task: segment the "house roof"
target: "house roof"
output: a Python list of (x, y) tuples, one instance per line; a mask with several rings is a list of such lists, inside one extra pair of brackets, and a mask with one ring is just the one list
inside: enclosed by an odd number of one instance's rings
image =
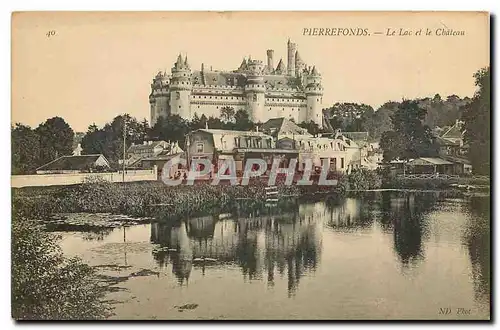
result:
[(271, 137), (266, 134), (262, 132), (246, 131), (229, 130), (219, 129), (201, 129), (197, 130), (200, 131), (208, 133), (214, 135), (223, 135), (244, 136), (252, 136)]
[(415, 159), (407, 163), (409, 164), (407, 165), (452, 165), (453, 163), (443, 159), (439, 158), (421, 157), (422, 158)]
[(440, 137), (443, 138), (462, 138), (461, 124), (458, 120), (454, 125), (447, 129)]
[(68, 156), (63, 156), (56, 159), (36, 169), (39, 170), (83, 170), (91, 168), (95, 165), (96, 162), (101, 156), (109, 168), (109, 163), (105, 157), (101, 154), (90, 154), (92, 155)]
[(348, 132), (342, 131), (341, 134), (355, 141), (367, 141), (369, 137), (369, 133), (367, 132)]
[(152, 141), (151, 144), (135, 144), (130, 146), (127, 152), (135, 152), (141, 150), (146, 150), (153, 149), (159, 145), (161, 145), (165, 146), (167, 142), (163, 141)]
[(263, 131), (271, 135), (286, 134), (311, 135), (306, 130), (300, 127), (291, 121), (283, 117), (278, 118), (274, 118), (270, 119), (263, 124), (260, 128)]
[(437, 137), (436, 140), (437, 143), (442, 146), (460, 146), (460, 142), (458, 139), (454, 138), (449, 138)]

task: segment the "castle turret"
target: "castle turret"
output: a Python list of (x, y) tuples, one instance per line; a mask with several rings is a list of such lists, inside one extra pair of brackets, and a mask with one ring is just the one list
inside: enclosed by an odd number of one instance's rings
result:
[(165, 72), (159, 71), (156, 76), (155, 76), (151, 85), (151, 93), (149, 97), (150, 109), (150, 125), (154, 126), (159, 116), (166, 117), (170, 112), (170, 105), (169, 78)]
[(190, 67), (186, 57), (184, 62), (181, 55), (179, 54), (178, 58), (171, 71), (172, 73), (172, 77), (170, 81), (170, 112), (172, 115), (176, 114), (182, 117), (182, 118), (191, 119), (192, 115), (190, 109), (190, 99), (192, 87), (191, 77), (192, 75)]
[(299, 53), (300, 52), (296, 51), (295, 56), (295, 76), (298, 77), (302, 76), (305, 66), (305, 64), (301, 58)]
[(267, 70), (270, 74), (271, 73), (274, 71), (274, 62), (273, 60), (274, 50), (270, 49), (268, 50), (267, 51)]
[(307, 83), (305, 90), (305, 93), (307, 98), (307, 102), (306, 121), (313, 121), (321, 127), (323, 127), (322, 102), (323, 88), (321, 82), (321, 76), (315, 67), (313, 67), (306, 79)]
[(265, 122), (263, 115), (264, 115), (265, 93), (266, 90), (264, 80), (262, 74), (264, 67), (262, 61), (254, 60), (249, 59), (247, 63), (249, 72), (248, 71), (247, 82), (245, 88), (245, 92), (247, 100), (247, 108), (250, 119), (255, 122)]
[(296, 48), (296, 44), (291, 42), (289, 38), (287, 45), (288, 52), (287, 65), (287, 71), (288, 75), (294, 76), (295, 74), (295, 60)]

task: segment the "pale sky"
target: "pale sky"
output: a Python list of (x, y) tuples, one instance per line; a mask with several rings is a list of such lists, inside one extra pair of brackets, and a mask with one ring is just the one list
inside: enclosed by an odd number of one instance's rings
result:
[[(201, 63), (216, 70), (232, 70), (238, 67), (245, 55), (266, 62), (266, 49), (274, 49), (274, 61), (275, 67), (281, 57), (286, 65), (286, 43), (289, 38), (296, 43), (302, 59), (309, 65), (315, 65), (322, 75), (325, 93), (323, 97), (324, 107), (340, 102), (366, 103), (376, 108), (387, 101), (430, 96), (439, 93), (443, 97), (453, 94), (463, 97), (472, 96), (475, 90), (473, 73), (489, 64), (489, 17), (487, 13), (456, 13), (310, 12), (306, 13), (276, 12), (179, 13), (153, 12), (131, 13), (17, 13), (12, 16), (12, 123), (19, 122), (35, 127), (49, 117), (62, 116), (75, 131), (84, 131), (94, 122), (100, 126), (122, 113), (149, 120), (149, 97), (151, 80), (159, 70), (170, 70), (179, 53), (187, 54), (191, 68), (200, 70)], [(303, 33), (305, 28), (355, 28), (368, 30), (369, 36), (310, 36)], [(388, 28), (394, 29), (398, 35), (401, 28), (415, 32), (422, 28), (422, 35), (404, 36), (386, 36)], [(464, 31), (465, 36), (435, 36), (437, 29)], [(426, 29), (432, 30), (432, 35), (425, 36)], [(47, 36), (48, 31), (55, 31), (55, 35)]]

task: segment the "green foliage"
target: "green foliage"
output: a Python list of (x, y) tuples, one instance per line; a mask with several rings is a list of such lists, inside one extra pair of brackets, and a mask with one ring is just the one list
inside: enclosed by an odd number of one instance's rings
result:
[[(364, 131), (368, 132), (371, 139), (375, 141), (379, 140), (384, 132), (389, 131), (393, 129), (390, 117), (398, 108), (402, 102), (389, 101), (384, 104), (375, 111), (371, 106), (365, 104), (349, 103), (336, 103), (331, 107), (324, 110), (327, 118), (334, 129), (340, 129), (343, 131)], [(455, 95), (450, 95), (444, 101), (438, 93), (432, 98), (427, 97), (415, 100), (420, 108), (427, 110), (427, 112), (423, 119), (423, 124), (433, 128), (437, 126), (443, 127), (454, 124), (456, 120), (460, 118), (464, 107), (471, 101), (467, 97), (463, 99)]]
[(225, 106), (220, 109), (220, 119), (225, 123), (231, 123), (235, 121), (235, 111), (233, 107)]
[(12, 150), (12, 174), (24, 174), (33, 173), (39, 165), (38, 152), (34, 152), (40, 148), (38, 134), (28, 126), (17, 123), (11, 132)]
[(151, 128), (150, 137), (155, 140), (174, 141), (178, 141), (181, 146), (185, 144), (185, 137), (189, 130), (189, 122), (178, 115), (169, 115), (165, 117), (160, 116), (154, 126)]
[(437, 147), (429, 127), (423, 124), (424, 119), (426, 114), (426, 110), (420, 107), (417, 101), (404, 100), (398, 107), (391, 117), (393, 127), (392, 131), (383, 132), (379, 146), (384, 150), (384, 161), (389, 161), (398, 158), (404, 160), (426, 156), (431, 157), (437, 155)]
[(365, 104), (347, 103), (337, 103), (324, 111), (330, 119), (331, 126), (335, 129), (340, 129), (343, 131), (349, 131), (354, 132), (365, 131), (367, 127), (367, 119), (374, 115), (374, 109), (370, 106)]
[(475, 84), (478, 88), (470, 104), (465, 107), (462, 119), (465, 123), (464, 143), (469, 145), (468, 152), (468, 157), (471, 163), (474, 173), (488, 175), (490, 174), (490, 143), (491, 135), (490, 131), (491, 123), (491, 103), (490, 85), (491, 79), (490, 72), (490, 68), (488, 67), (480, 70), (474, 74)]
[(375, 171), (370, 170), (362, 168), (361, 169), (353, 170), (348, 176), (348, 185), (350, 190), (358, 190), (363, 191), (361, 190), (377, 189), (382, 186), (382, 179), (380, 175)]
[(312, 121), (306, 122), (305, 121), (297, 125), (299, 126), (299, 127), (307, 129), (308, 133), (313, 135), (314, 136), (318, 135), (322, 131), (319, 126), (318, 124), (311, 120)]
[(70, 126), (66, 123), (64, 119), (60, 117), (54, 117), (48, 119), (36, 128), (36, 132), (39, 138), (39, 152), (38, 156), (39, 160), (39, 164), (44, 164), (64, 155), (70, 155), (72, 152), (74, 133)]
[(17, 320), (64, 320), (101, 319), (109, 316), (110, 308), (103, 301), (104, 292), (97, 282), (93, 269), (76, 258), (69, 259), (64, 257), (57, 243), (57, 237), (51, 233), (46, 232), (41, 225), (34, 221), (14, 214), (12, 225), (12, 287), (11, 291), (12, 307), (12, 317)]

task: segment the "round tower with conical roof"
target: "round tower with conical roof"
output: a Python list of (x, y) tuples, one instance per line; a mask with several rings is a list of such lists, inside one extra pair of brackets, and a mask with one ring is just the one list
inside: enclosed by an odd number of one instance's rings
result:
[(263, 72), (264, 66), (262, 61), (249, 59), (247, 63), (248, 70), (247, 81), (245, 87), (245, 93), (247, 100), (247, 107), (250, 119), (254, 122), (265, 122), (264, 117), (265, 93), (266, 89), (263, 77)]
[(309, 73), (306, 79), (307, 84), (305, 88), (305, 93), (307, 98), (307, 102), (306, 121), (313, 121), (321, 127), (323, 127), (322, 102), (323, 91), (323, 87), (321, 83), (321, 76), (315, 66)]
[(151, 94), (149, 95), (150, 111), (150, 125), (154, 126), (159, 116), (165, 117), (168, 115), (170, 108), (170, 104), (169, 78), (165, 72), (159, 71), (153, 79), (151, 86)]
[(172, 75), (170, 82), (170, 112), (173, 116), (175, 114), (187, 119), (191, 119), (192, 117), (190, 106), (190, 100), (192, 88), (192, 84), (191, 80), (192, 74), (188, 61), (187, 56), (183, 59), (180, 53), (171, 71)]

